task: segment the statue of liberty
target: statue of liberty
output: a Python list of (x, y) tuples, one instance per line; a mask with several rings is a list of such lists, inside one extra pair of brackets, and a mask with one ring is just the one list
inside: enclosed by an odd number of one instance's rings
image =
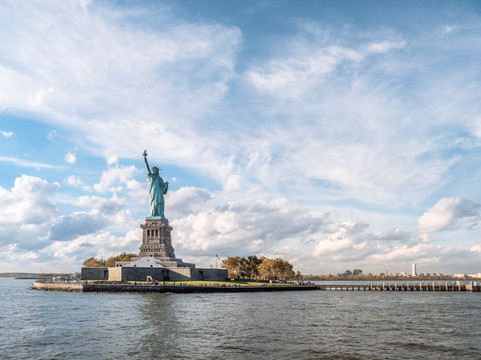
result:
[(153, 166), (151, 172), (147, 159), (147, 152), (145, 149), (143, 154), (147, 172), (148, 186), (151, 213), (150, 217), (159, 217), (164, 220), (168, 221), (164, 215), (164, 197), (167, 193), (169, 183), (163, 181), (162, 177), (159, 176), (159, 169), (157, 166)]

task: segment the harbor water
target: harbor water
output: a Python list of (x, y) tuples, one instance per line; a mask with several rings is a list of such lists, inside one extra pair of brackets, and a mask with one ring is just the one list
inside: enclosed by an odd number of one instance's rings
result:
[(0, 279), (0, 359), (420, 359), (481, 359), (481, 293), (455, 292), (387, 292), (355, 291), (317, 291), (272, 293), (154, 294), (77, 293), (40, 291), (30, 290), (33, 280)]

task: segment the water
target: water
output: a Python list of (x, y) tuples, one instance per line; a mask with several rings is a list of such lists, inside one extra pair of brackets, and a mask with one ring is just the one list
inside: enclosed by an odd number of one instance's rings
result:
[(285, 359), (416, 359), (421, 358), (444, 359), (481, 359), (481, 293), (373, 292), (323, 291), (229, 294), (110, 294), (48, 292), (29, 290), (32, 280), (0, 279), (0, 359)]

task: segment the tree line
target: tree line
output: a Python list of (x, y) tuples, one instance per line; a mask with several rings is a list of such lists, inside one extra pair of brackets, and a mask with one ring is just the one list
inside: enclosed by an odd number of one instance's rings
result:
[(116, 261), (131, 261), (132, 259), (133, 258), (138, 257), (138, 254), (132, 253), (128, 253), (122, 252), (122, 253), (111, 257), (106, 260), (104, 259), (92, 257), (85, 259), (83, 263), (83, 267), (88, 267), (86, 268), (95, 267), (114, 267)]
[(257, 256), (253, 255), (254, 256), (240, 257), (239, 256), (233, 257), (228, 257), (222, 261), (221, 267), (227, 270), (229, 278), (251, 279), (274, 280), (288, 280), (295, 279), (296, 275), (293, 269), (293, 265), (286, 260), (280, 258), (270, 259), (263, 257), (258, 258)]

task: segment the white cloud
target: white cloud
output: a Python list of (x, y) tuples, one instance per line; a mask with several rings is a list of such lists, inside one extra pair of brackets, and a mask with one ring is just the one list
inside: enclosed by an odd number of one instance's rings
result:
[(370, 53), (384, 53), (390, 50), (395, 49), (401, 49), (406, 45), (406, 41), (382, 41), (382, 42), (370, 44), (367, 48), (367, 52)]
[(431, 208), (420, 217), (418, 221), (419, 225), (419, 230), (424, 233), (430, 233), (440, 231), (447, 229), (453, 225), (457, 219), (466, 218), (471, 218), (477, 216), (479, 213), (479, 204), (474, 203), (466, 199), (452, 197), (454, 198), (444, 198), (440, 200)]
[[(270, 106), (267, 110), (263, 105), (255, 107), (256, 117), (262, 119), (264, 125), (253, 129), (254, 136), (241, 136), (240, 144), (248, 144), (241, 151), (245, 163), (244, 172), (238, 171), (244, 179), (256, 174), (260, 183), (281, 193), (302, 194), (302, 199), (291, 194), (291, 199), (305, 203), (318, 203), (327, 199), (351, 201), (394, 207), (415, 203), (439, 190), (446, 183), (443, 177), (460, 158), (456, 156), (446, 157), (440, 154), (445, 149), (458, 148), (456, 144), (448, 145), (445, 139), (436, 139), (429, 129), (439, 125), (430, 119), (418, 118), (424, 110), (405, 106), (406, 96), (398, 91), (406, 72), (415, 75), (410, 61), (400, 64), (401, 59), (406, 59), (406, 40), (400, 40), (398, 35), (392, 35), (390, 40), (375, 40), (387, 36), (382, 32), (370, 35), (369, 39), (350, 33), (355, 40), (350, 44), (323, 33), (312, 41), (302, 34), (277, 45), (277, 57), (250, 68), (244, 77), (259, 91), (254, 95)], [(344, 42), (345, 46), (331, 45)], [(438, 105), (431, 104), (434, 112)]]
[(117, 213), (124, 208), (126, 204), (125, 200), (121, 199), (115, 194), (109, 199), (104, 198), (96, 196), (80, 196), (75, 204), (78, 206), (87, 208), (92, 209), (101, 214), (107, 215), (111, 215)]
[(211, 193), (205, 189), (203, 189), (192, 187), (183, 187), (176, 191), (170, 191), (168, 197), (168, 213), (174, 218), (182, 218), (204, 209), (209, 200), (213, 197)]
[(409, 241), (412, 237), (411, 233), (405, 230), (398, 228), (396, 228), (391, 231), (376, 233), (374, 237), (378, 240), (385, 241), (394, 241), (405, 242)]
[(261, 67), (251, 69), (247, 72), (246, 77), (259, 91), (276, 92), (276, 96), (287, 97), (297, 97), (311, 90), (313, 86), (317, 86), (324, 81), (322, 77), (331, 73), (346, 62), (355, 66), (360, 62), (365, 60), (369, 55), (384, 53), (394, 49), (400, 49), (404, 47), (406, 43), (405, 41), (391, 41), (387, 40), (366, 45), (364, 50), (335, 45), (320, 47), (316, 44), (295, 45), (303, 42), (297, 39), (285, 45), (292, 51), (289, 51), (287, 57), (273, 60)]
[[(314, 217), (304, 208), (281, 198), (262, 200), (262, 195), (254, 192), (243, 199), (227, 202), (228, 193), (219, 192), (211, 193), (204, 189), (188, 187), (170, 193), (167, 212), (176, 215), (171, 222), (174, 228), (173, 243), (177, 256), (203, 262), (197, 265), (209, 265), (213, 260), (205, 255), (219, 253), (223, 256), (250, 255), (281, 256), (294, 263), (296, 270), (313, 273), (324, 272), (339, 272), (356, 267), (375, 272), (390, 269), (406, 270), (411, 262), (416, 262), (425, 268), (436, 269), (442, 264), (451, 264), (459, 259), (466, 259), (466, 266), (473, 267), (480, 246), (474, 245), (470, 248), (443, 246), (424, 241), (423, 236), (417, 237), (409, 231), (398, 228), (388, 231), (373, 233), (367, 231), (369, 225), (361, 221), (350, 221), (336, 222), (329, 213), (321, 217)], [(41, 267), (42, 263), (59, 264), (80, 264), (88, 256), (98, 256), (106, 258), (123, 251), (136, 252), (141, 241), (141, 233), (136, 220), (132, 218), (125, 199), (115, 194), (109, 199), (98, 196), (81, 196), (74, 205), (87, 210), (61, 214), (54, 203), (48, 200), (58, 189), (58, 184), (50, 184), (38, 178), (24, 176), (16, 180), (13, 190), (0, 189), (0, 209), (9, 209), (0, 213), (0, 238), (7, 241), (0, 244), (0, 253), (4, 259), (15, 258), (30, 259)], [(443, 199), (426, 213), (433, 213), (434, 208), (449, 212), (454, 218), (476, 215), (476, 205), (466, 200), (458, 199)], [(114, 235), (107, 227), (125, 232), (125, 236)], [(14, 218), (23, 222), (19, 224), (12, 222)], [(29, 201), (24, 199), (24, 194), (29, 194)], [(30, 214), (31, 208), (36, 209), (35, 214)]]
[(348, 221), (340, 223), (333, 223), (322, 231), (322, 239), (316, 246), (313, 256), (306, 251), (300, 251), (295, 263), (298, 267), (312, 269), (321, 268), (325, 269), (323, 273), (342, 272), (346, 269), (360, 268), (374, 273), (390, 271), (394, 273), (404, 271), (409, 271), (411, 263), (415, 262), (424, 269), (423, 272), (441, 272), (441, 268), (449, 274), (458, 270), (461, 262), (463, 268), (475, 269), (477, 262), (475, 249), (469, 249), (463, 245), (455, 246), (446, 246), (424, 241), (423, 235), (419, 236), (406, 230), (398, 229), (388, 232), (375, 234), (366, 232), (367, 223)]
[[(216, 204), (226, 204), (222, 200), (225, 195), (217, 193), (211, 200), (204, 203), (201, 210), (172, 222), (175, 229), (175, 241), (184, 253), (191, 255), (198, 255), (210, 251), (245, 255), (262, 252), (272, 251), (286, 241), (299, 241), (319, 230), (326, 220), (311, 216), (305, 209), (297, 205), (291, 204), (285, 199), (280, 198), (269, 201), (262, 200), (252, 197), (230, 202), (226, 205), (216, 206)], [(201, 197), (198, 201), (206, 201), (206, 196), (201, 192), (194, 193), (193, 189), (183, 190), (182, 197), (187, 198)]]
[(133, 165), (129, 166), (119, 165), (121, 166), (109, 167), (108, 170), (103, 172), (99, 183), (93, 185), (95, 191), (102, 193), (109, 191), (114, 192), (118, 192), (122, 190), (125, 186), (130, 186), (132, 189), (137, 187), (137, 182), (133, 179), (135, 174), (136, 174), (140, 171)]
[(64, 157), (65, 161), (71, 164), (75, 163), (76, 161), (76, 155), (74, 153), (70, 152), (66, 153)]
[(110, 165), (108, 166), (113, 165), (118, 163), (118, 156), (116, 155), (111, 155), (107, 157), (107, 164)]
[[(58, 183), (50, 183), (37, 177), (23, 175), (15, 180), (14, 186), (10, 191), (0, 187), (0, 252), (3, 256), (3, 260), (17, 257), (8, 267), (18, 264), (18, 259), (35, 259), (38, 263), (31, 262), (31, 267), (36, 264), (40, 269), (46, 265), (41, 262), (56, 263), (60, 266), (68, 266), (56, 255), (78, 250), (78, 256), (82, 256), (85, 251), (95, 251), (89, 239), (96, 239), (109, 228), (113, 228), (119, 231), (128, 233), (124, 238), (104, 234), (113, 241), (107, 245), (114, 249), (116, 245), (124, 248), (130, 246), (134, 237), (139, 237), (138, 223), (134, 221), (129, 209), (125, 209), (125, 200), (114, 195), (109, 199), (93, 196), (81, 196), (73, 206), (85, 207), (88, 211), (80, 211), (62, 214), (53, 199), (58, 198), (57, 194), (59, 187)], [(107, 244), (96, 244), (101, 249), (105, 249)], [(80, 260), (75, 258), (78, 266)]]
[(242, 179), (240, 175), (234, 174), (228, 178), (224, 185), (224, 192), (229, 192), (237, 190), (241, 188), (241, 183)]
[(0, 252), (2, 260), (7, 261), (27, 261), (36, 259), (39, 257), (38, 254), (33, 251), (29, 251), (19, 250), (16, 244), (9, 244), (0, 248)]
[(28, 168), (51, 169), (62, 169), (63, 167), (61, 166), (44, 163), (32, 161), (21, 158), (17, 158), (4, 156), (0, 156), (0, 161), (2, 162), (6, 162), (16, 165), (14, 166), (19, 166)]
[(329, 255), (338, 260), (346, 260), (346, 258), (363, 258), (366, 254), (366, 250), (368, 246), (368, 242), (372, 236), (371, 234), (366, 234), (364, 231), (369, 225), (365, 223), (348, 221), (340, 224), (332, 224), (324, 234), (324, 239), (319, 242), (316, 247), (315, 252), (316, 256), (324, 256)]
[(444, 25), (442, 28), (442, 32), (446, 34), (456, 31), (460, 29), (460, 26), (456, 25)]
[(12, 243), (18, 253), (22, 256), (27, 256), (31, 252), (48, 245), (48, 237), (51, 221), (55, 219), (59, 214), (59, 210), (56, 203), (52, 199), (55, 195), (59, 187), (58, 183), (50, 183), (37, 177), (23, 175), (15, 180), (13, 189), (9, 190), (0, 187), (0, 246)]
[[(408, 43), (401, 36), (380, 31), (368, 36), (349, 34), (351, 42), (333, 37), (331, 33), (311, 31), (292, 38), (274, 38), (272, 47), (279, 49), (274, 57), (259, 63), (245, 62), (242, 67), (248, 69), (239, 78), (235, 71), (243, 38), (240, 29), (205, 23), (188, 23), (174, 16), (165, 8), (147, 9), (166, 21), (148, 31), (136, 24), (148, 11), (144, 8), (116, 10), (93, 3), (85, 7), (73, 3), (69, 5), (21, 5), (10, 15), (18, 21), (5, 32), (11, 35), (1, 43), (9, 50), (2, 64), (8, 90), (4, 104), (12, 109), (32, 110), (30, 102), (22, 98), (23, 90), (16, 84), (27, 83), (33, 95), (41, 91), (48, 93), (35, 108), (52, 125), (64, 127), (93, 152), (107, 155), (108, 164), (117, 164), (116, 159), (139, 157), (144, 147), (164, 164), (178, 164), (213, 178), (228, 189), (238, 187), (237, 176), (247, 183), (254, 182), (283, 194), (288, 187), (294, 193), (309, 192), (313, 202), (336, 196), (379, 204), (402, 204), (427, 195), (439, 188), (441, 175), (457, 160), (453, 159), (423, 159), (424, 154), (432, 152), (430, 137), (415, 138), (411, 134), (421, 132), (419, 119), (410, 120), (413, 111), (406, 109), (398, 93), (397, 75), (399, 70), (386, 56)], [(257, 97), (267, 93), (267, 97), (253, 102), (259, 106), (229, 109), (221, 102), (228, 93), (230, 81), (246, 80), (263, 91), (255, 94), (249, 86), (245, 91)], [(39, 63), (26, 74), (17, 72), (17, 68), (28, 68), (30, 58), (37, 58)], [(100, 182), (95, 191), (121, 191), (120, 185), (106, 187)], [(53, 23), (59, 30), (54, 33), (44, 31)], [(381, 74), (373, 71), (370, 60), (376, 63)], [(319, 190), (319, 181), (333, 186)], [(37, 21), (25, 21), (26, 13), (30, 19), (42, 19)], [(406, 63), (403, 71), (408, 71), (412, 64)], [(302, 96), (288, 96), (291, 92)]]
[[(130, 201), (127, 209), (125, 198), (120, 198), (114, 193), (110, 199), (94, 196), (80, 196), (76, 204), (78, 206), (91, 209), (87, 215), (93, 219), (97, 218), (106, 225), (113, 227), (120, 231), (125, 231), (129, 229), (133, 226), (136, 227), (138, 224), (133, 219), (131, 210), (133, 207)], [(100, 227), (100, 222), (98, 223)]]
[(138, 252), (138, 247), (141, 241), (141, 230), (130, 231), (124, 236), (116, 236), (108, 232), (99, 232), (76, 237), (68, 242), (60, 241), (56, 241), (38, 253), (43, 257), (60, 262), (64, 264), (77, 264), (72, 267), (72, 271), (78, 271), (83, 261), (87, 258), (93, 256), (105, 259), (122, 252)]
[(15, 224), (41, 224), (57, 214), (58, 210), (56, 204), (49, 200), (49, 197), (53, 195), (59, 187), (58, 183), (50, 183), (37, 177), (23, 175), (14, 181), (14, 186), (10, 191), (0, 187), (0, 224), (6, 225)]
[(50, 234), (50, 240), (57, 241), (70, 241), (81, 235), (92, 234), (96, 233), (102, 229), (107, 225), (107, 219), (101, 214), (93, 212), (95, 213), (74, 213), (60, 217), (59, 222), (52, 226)]
[(83, 182), (76, 177), (75, 175), (70, 175), (66, 180), (67, 184), (68, 184), (75, 187), (79, 187), (84, 184), (83, 183)]
[(49, 131), (47, 135), (47, 139), (51, 141), (55, 141), (54, 140), (56, 136), (56, 130), (52, 130), (50, 131)]
[(8, 138), (12, 137), (13, 136), (13, 132), (9, 132), (1, 130), (0, 129), (0, 133), (3, 137)]
[(302, 94), (310, 88), (309, 83), (315, 83), (320, 80), (320, 76), (330, 73), (343, 61), (359, 62), (363, 58), (356, 50), (336, 46), (332, 46), (319, 50), (314, 50), (311, 54), (311, 50), (302, 49), (307, 54), (296, 54), (297, 56), (272, 61), (263, 68), (258, 68), (249, 70), (246, 75), (249, 80), (258, 90), (271, 92), (272, 91), (279, 91), (286, 96), (291, 96), (296, 97)]
[[(86, 6), (75, 3), (22, 4), (14, 7), (0, 5), (0, 13), (9, 13), (10, 21), (3, 24), (4, 34), (0, 38), (3, 50), (0, 66), (1, 91), (0, 106), (10, 111), (23, 110), (38, 114), (51, 124), (73, 134), (72, 140), (99, 153), (116, 155), (123, 158), (132, 158), (145, 147), (154, 153), (163, 154), (163, 161), (201, 167), (216, 175), (221, 167), (229, 167), (229, 161), (217, 161), (222, 155), (212, 148), (210, 138), (201, 134), (192, 121), (200, 120), (199, 127), (214, 105), (218, 104), (228, 89), (227, 85), (235, 76), (235, 56), (242, 42), (241, 32), (236, 28), (201, 22), (189, 23), (173, 15), (166, 6), (125, 7), (119, 10), (106, 4), (91, 3)], [(144, 26), (143, 17), (156, 17), (156, 27)]]
[(30, 104), (35, 108), (42, 107), (40, 106), (44, 105), (44, 101), (50, 94), (54, 93), (54, 89), (51, 85), (46, 89), (39, 89), (33, 94), (29, 93), (28, 96), (29, 96)]

